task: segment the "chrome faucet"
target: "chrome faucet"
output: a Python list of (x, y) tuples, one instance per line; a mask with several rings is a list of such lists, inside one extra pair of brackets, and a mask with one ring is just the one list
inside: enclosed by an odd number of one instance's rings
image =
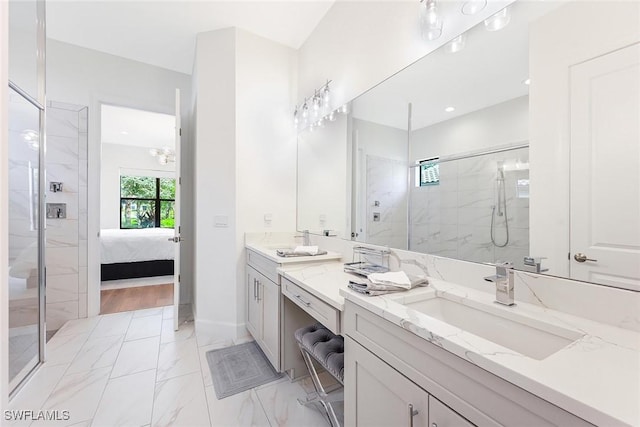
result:
[(508, 262), (498, 262), (495, 264), (496, 270), (496, 275), (484, 277), (484, 280), (495, 283), (496, 287), (496, 298), (495, 302), (501, 304), (509, 306), (515, 305), (514, 298), (514, 273), (512, 263)]
[(295, 235), (295, 239), (296, 238), (302, 237), (303, 241), (303, 246), (310, 246), (310, 239), (309, 230), (302, 230), (302, 235)]

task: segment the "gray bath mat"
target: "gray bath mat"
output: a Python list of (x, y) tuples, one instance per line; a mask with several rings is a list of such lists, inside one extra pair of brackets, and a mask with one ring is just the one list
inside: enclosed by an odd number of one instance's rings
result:
[(216, 395), (218, 399), (224, 398), (275, 380), (281, 378), (282, 374), (278, 373), (272, 366), (257, 344), (253, 341), (247, 343), (210, 351), (205, 354), (209, 365)]

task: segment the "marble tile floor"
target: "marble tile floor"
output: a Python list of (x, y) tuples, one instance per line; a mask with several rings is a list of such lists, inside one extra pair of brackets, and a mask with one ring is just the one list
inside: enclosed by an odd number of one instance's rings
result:
[(208, 426), (328, 426), (328, 422), (319, 408), (300, 406), (295, 399), (313, 389), (308, 378), (292, 383), (287, 377), (221, 400), (216, 398), (205, 354), (209, 350), (237, 344), (231, 341), (200, 337), (195, 333), (193, 320), (181, 317), (180, 331), (173, 331), (173, 306), (104, 315), (67, 322), (49, 342), (47, 348), (47, 360), (31, 380), (10, 402), (10, 410), (59, 411), (59, 418), (64, 418), (62, 411), (68, 411), (69, 419), (56, 421), (3, 421), (2, 426), (185, 426), (189, 427)]

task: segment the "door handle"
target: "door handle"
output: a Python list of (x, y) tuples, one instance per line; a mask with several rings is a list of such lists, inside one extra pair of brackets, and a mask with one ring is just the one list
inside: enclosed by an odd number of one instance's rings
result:
[(257, 282), (257, 301), (258, 301), (262, 300), (260, 298), (260, 287), (262, 286), (260, 281), (258, 279)]
[(588, 258), (587, 255), (586, 255), (582, 253), (577, 253), (574, 255), (574, 259), (578, 262), (582, 263), (586, 261), (598, 262), (596, 261), (598, 260)]
[(167, 240), (176, 243), (180, 242), (184, 240), (181, 236), (178, 236), (170, 238)]
[(257, 281), (257, 279), (254, 278), (253, 284), (254, 296), (254, 301), (256, 298)]

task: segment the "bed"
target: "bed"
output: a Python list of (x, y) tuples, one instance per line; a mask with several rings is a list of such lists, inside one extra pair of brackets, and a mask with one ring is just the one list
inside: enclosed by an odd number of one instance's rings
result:
[(174, 237), (174, 229), (152, 228), (143, 229), (104, 229), (100, 231), (101, 254), (101, 281), (122, 279), (174, 275), (174, 267), (173, 263), (175, 251), (175, 244), (168, 240)]

